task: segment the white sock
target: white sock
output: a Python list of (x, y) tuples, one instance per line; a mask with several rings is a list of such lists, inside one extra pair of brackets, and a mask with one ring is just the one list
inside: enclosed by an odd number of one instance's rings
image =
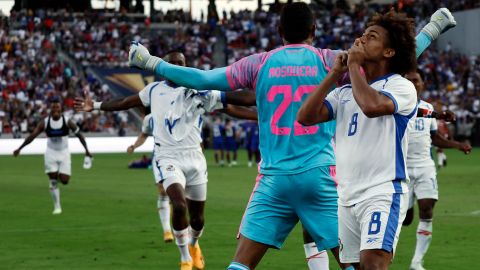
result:
[(432, 222), (431, 218), (430, 220), (421, 219), (418, 225), (417, 232), (417, 240), (416, 245), (415, 254), (412, 260), (412, 262), (421, 263), (429, 247), (430, 243), (432, 239)]
[(55, 209), (61, 208), (60, 201), (60, 193), (57, 180), (53, 179), (50, 179), (49, 182), (50, 194), (51, 194)]
[(189, 238), (189, 230), (190, 229), (186, 228), (180, 231), (173, 230), (173, 232), (175, 239), (176, 245), (178, 246), (180, 253), (182, 262), (192, 261), (188, 248)]
[(203, 227), (202, 229), (198, 231), (190, 227), (189, 227), (191, 239), (190, 241), (190, 245), (194, 246), (199, 243), (198, 242), (198, 241), (201, 236), (203, 232)]
[(170, 220), (170, 207), (169, 200), (168, 196), (159, 195), (157, 201), (157, 207), (160, 220), (163, 230), (163, 232), (167, 232), (171, 231)]
[(329, 260), (327, 252), (325, 250), (319, 251), (314, 241), (310, 243), (304, 244), (304, 247), (307, 263), (310, 270), (328, 270), (329, 268)]

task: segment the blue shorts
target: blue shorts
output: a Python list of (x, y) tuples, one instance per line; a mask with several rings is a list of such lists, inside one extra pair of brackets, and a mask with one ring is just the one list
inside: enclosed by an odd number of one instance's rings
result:
[(228, 151), (236, 151), (237, 149), (236, 141), (232, 139), (226, 139), (225, 144), (225, 149)]
[(325, 166), (311, 169), (301, 173), (292, 175), (259, 175), (240, 227), (240, 234), (248, 239), (280, 249), (288, 235), (299, 220), (313, 238), (319, 250), (333, 248), (338, 246), (338, 207), (337, 202), (338, 198), (335, 179), (335, 166)]
[(224, 140), (222, 139), (215, 139), (214, 137), (213, 144), (213, 149), (216, 150), (223, 150), (225, 148), (224, 144)]

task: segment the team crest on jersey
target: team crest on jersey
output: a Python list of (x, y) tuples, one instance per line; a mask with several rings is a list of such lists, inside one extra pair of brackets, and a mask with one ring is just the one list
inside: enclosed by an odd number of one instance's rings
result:
[(166, 168), (167, 171), (174, 171), (175, 169), (173, 165), (168, 165)]

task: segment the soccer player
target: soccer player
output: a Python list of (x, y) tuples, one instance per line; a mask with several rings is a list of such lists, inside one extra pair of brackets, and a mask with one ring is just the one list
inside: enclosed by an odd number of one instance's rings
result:
[(68, 185), (71, 174), (71, 158), (68, 146), (68, 137), (71, 130), (84, 146), (86, 158), (90, 159), (92, 156), (89, 151), (84, 136), (81, 134), (80, 129), (74, 122), (62, 113), (62, 107), (59, 98), (54, 98), (50, 105), (50, 112), (48, 116), (41, 120), (34, 130), (24, 141), (19, 148), (12, 153), (16, 158), (22, 149), (33, 141), (39, 135), (44, 131), (47, 137), (47, 148), (44, 157), (45, 172), (49, 179), (49, 187), (54, 206), (52, 214), (57, 215), (62, 213), (60, 198), (60, 191), (58, 185), (59, 180), (63, 185)]
[[(225, 124), (225, 145), (227, 164), (228, 162), (229, 166), (233, 166), (237, 165), (237, 153), (236, 132), (236, 128), (233, 124), (233, 123), (230, 119), (226, 119)], [(232, 157), (229, 155), (232, 154)]]
[(213, 127), (213, 142), (214, 156), (216, 164), (222, 166), (224, 165), (224, 154), (225, 142), (224, 138), (225, 132), (225, 128), (220, 117), (218, 117), (217, 119), (216, 117)]
[[(298, 122), (309, 125), (336, 120), (336, 147), (339, 205), (338, 211), (339, 239), (341, 244), (340, 259), (342, 263), (351, 263), (358, 269), (387, 269), (391, 262), (408, 205), (406, 158), (408, 142), (406, 132), (408, 121), (417, 115), (417, 97), (413, 84), (400, 75), (416, 68), (415, 43), (413, 19), (409, 19), (405, 15), (391, 11), (383, 15), (377, 14), (371, 18), (364, 33), (348, 51), (348, 56), (344, 54), (337, 57), (335, 66), (323, 81), (307, 99), (298, 113)], [(329, 91), (347, 69), (352, 83)]]
[[(237, 97), (244, 97), (244, 92), (221, 93), (217, 91), (210, 91), (206, 93), (195, 93), (190, 90), (168, 81), (154, 82), (148, 85), (136, 95), (111, 101), (95, 102), (88, 95), (84, 98), (76, 97), (75, 108), (81, 111), (103, 110), (108, 111), (126, 110), (135, 107), (151, 107), (153, 132), (155, 144), (155, 165), (158, 169), (161, 181), (170, 199), (173, 208), (172, 223), (174, 237), (181, 256), (180, 270), (190, 270), (194, 267), (198, 269), (203, 269), (205, 265), (202, 253), (198, 241), (203, 232), (204, 222), (204, 209), (207, 192), (207, 173), (206, 162), (201, 147), (201, 128), (202, 122), (199, 111), (209, 111), (223, 107), (217, 105), (224, 104), (229, 115), (247, 119), (256, 119), (256, 112), (244, 108), (225, 106), (229, 99), (235, 101)], [(167, 61), (174, 65), (186, 66), (185, 56), (179, 52), (171, 52), (166, 57)]]
[[(158, 168), (155, 163), (155, 156), (152, 160), (152, 169), (155, 181), (158, 191), (157, 208), (161, 225), (163, 230), (163, 235), (164, 241), (168, 243), (173, 241), (173, 236), (170, 224), (170, 201), (166, 192), (161, 183), (162, 180), (160, 176), (160, 172)], [(140, 147), (153, 132), (153, 123), (154, 121), (151, 114), (147, 114), (143, 119), (141, 131), (133, 145), (130, 145), (127, 149), (127, 151), (130, 155), (134, 152), (136, 148)]]
[[(408, 132), (408, 142), (407, 165), (408, 173), (410, 180), (408, 187), (409, 191), (409, 201), (408, 210), (403, 225), (410, 225), (414, 217), (414, 202), (416, 197), (419, 208), (419, 215), (420, 221), (417, 228), (417, 239), (415, 253), (410, 266), (410, 270), (423, 270), (423, 259), (429, 247), (432, 237), (432, 224), (433, 212), (435, 204), (438, 199), (438, 189), (435, 164), (431, 155), (431, 147), (434, 145), (443, 148), (456, 148), (468, 155), (473, 148), (468, 144), (446, 139), (441, 135), (437, 133), (437, 122), (435, 118), (417, 116), (417, 118), (409, 123)], [(423, 73), (419, 70), (406, 73), (405, 77), (413, 83), (417, 92), (418, 106), (419, 110), (430, 112), (434, 110), (432, 105), (420, 99), (422, 93), (424, 89)], [(447, 114), (440, 114), (441, 117)]]
[(253, 164), (252, 161), (255, 156), (255, 162), (258, 164), (260, 161), (259, 140), (259, 135), (258, 122), (254, 121), (249, 121), (244, 124), (244, 128), (246, 133), (246, 146), (248, 158), (248, 167), (252, 167)]
[[(311, 48), (315, 31), (313, 14), (307, 4), (300, 2), (285, 5), (280, 18), (279, 32), (284, 41), (285, 46), (268, 52), (248, 56), (227, 67), (207, 71), (171, 65), (157, 57), (151, 56), (146, 48), (137, 42), (132, 43), (129, 54), (129, 65), (152, 71), (181, 85), (198, 89), (217, 89), (226, 91), (246, 88), (255, 90), (260, 132), (260, 150), (262, 158), (258, 180), (241, 224), (239, 241), (234, 260), (228, 269), (254, 269), (269, 247), (280, 248), (292, 228), (300, 220), (315, 241), (318, 250), (331, 249), (338, 253), (337, 194), (334, 178), (335, 172), (335, 162), (332, 139), (335, 127), (334, 122), (308, 127), (303, 126), (294, 120), (297, 112), (306, 96), (322, 81), (333, 66), (335, 57), (341, 51)], [(456, 24), (447, 9), (437, 11), (430, 22), (422, 30), (417, 39), (419, 55), (442, 31)], [(290, 192), (294, 186), (296, 193)], [(237, 105), (251, 105), (233, 103)], [(323, 221), (320, 225), (317, 220)]]

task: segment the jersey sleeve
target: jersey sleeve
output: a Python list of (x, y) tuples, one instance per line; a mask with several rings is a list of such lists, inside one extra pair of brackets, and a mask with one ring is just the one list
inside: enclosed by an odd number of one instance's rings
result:
[(153, 89), (160, 83), (158, 82), (154, 82), (149, 84), (139, 92), (139, 95), (141, 102), (142, 100), (142, 104), (146, 107), (150, 106), (151, 100), (151, 96)]
[(341, 88), (336, 88), (328, 94), (324, 101), (324, 105), (327, 107), (329, 115), (329, 118), (327, 119), (331, 120), (336, 119), (337, 110), (340, 97)]
[(245, 57), (227, 67), (226, 71), (227, 79), (231, 90), (238, 89), (247, 88), (251, 89), (255, 89), (255, 85), (257, 78), (258, 72), (265, 57), (266, 57), (267, 53), (259, 53), (261, 54), (256, 54)]
[(435, 133), (435, 131), (436, 133), (438, 129), (438, 125), (436, 119), (433, 118), (431, 122), (430, 131), (431, 132)]
[(149, 114), (145, 116), (142, 123), (142, 127), (141, 129), (142, 133), (147, 134), (151, 134), (150, 118), (151, 119), (152, 119), (151, 114)]
[(394, 114), (397, 114), (405, 116), (409, 116), (414, 114), (416, 110), (417, 106), (417, 96), (416, 91), (414, 86), (411, 82), (406, 79), (402, 77), (397, 77), (386, 82), (384, 88), (380, 92), (389, 98), (393, 101), (395, 107)]

